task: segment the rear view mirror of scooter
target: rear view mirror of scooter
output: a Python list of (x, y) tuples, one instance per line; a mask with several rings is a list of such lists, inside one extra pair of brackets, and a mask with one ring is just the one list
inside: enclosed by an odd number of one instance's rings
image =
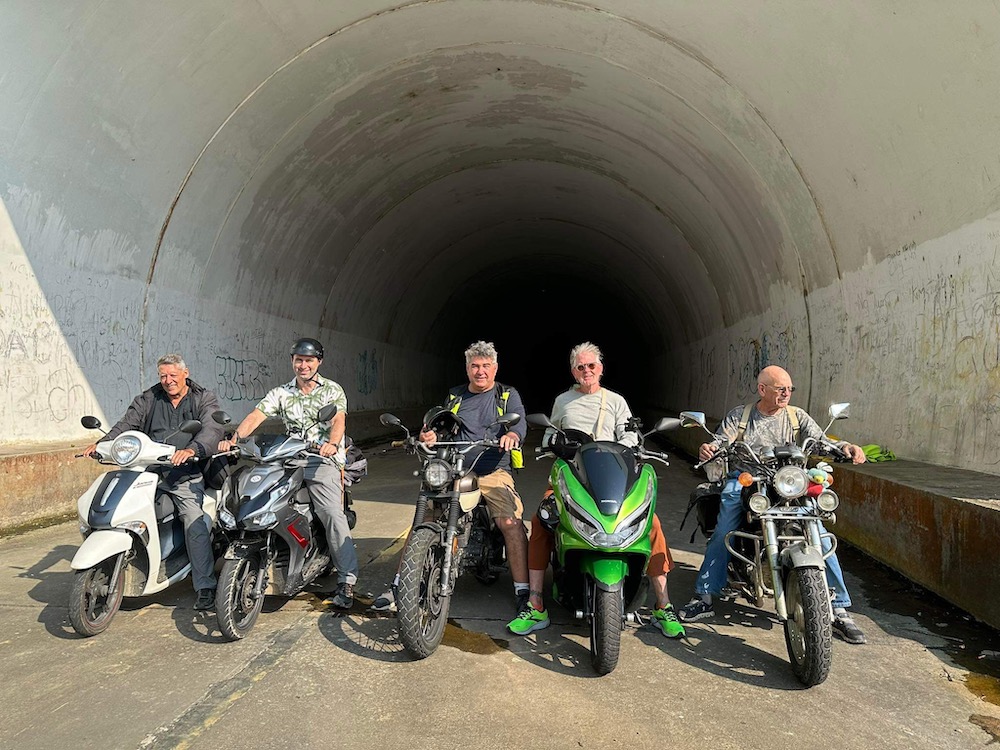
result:
[(681, 426), (685, 428), (700, 427), (710, 434), (706, 426), (706, 418), (704, 412), (690, 411), (683, 411), (679, 414), (681, 422)]
[(318, 411), (317, 416), (317, 423), (323, 423), (328, 422), (338, 413), (338, 408), (336, 404), (327, 404)]
[(212, 413), (212, 418), (217, 424), (224, 425), (229, 425), (232, 421), (231, 417), (227, 412), (219, 410)]
[(510, 427), (516, 425), (521, 420), (521, 416), (516, 413), (507, 413), (502, 415), (496, 420), (495, 424), (501, 425), (506, 427)]
[(554, 424), (550, 420), (547, 415), (540, 413), (534, 413), (526, 416), (526, 421), (529, 426), (539, 428), (551, 428), (556, 429)]
[(81, 417), (81, 424), (84, 428), (89, 429), (101, 429), (101, 421), (97, 418), (93, 416), (87, 416)]
[(842, 402), (833, 404), (829, 408), (829, 413), (830, 421), (823, 433), (828, 432), (834, 421), (841, 419), (845, 419), (849, 417), (850, 402)]

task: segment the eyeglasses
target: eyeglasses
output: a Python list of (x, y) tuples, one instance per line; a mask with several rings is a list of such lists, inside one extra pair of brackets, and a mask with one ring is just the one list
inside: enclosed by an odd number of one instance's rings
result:
[(587, 369), (593, 371), (597, 368), (600, 363), (594, 362), (578, 364), (574, 368), (579, 372), (583, 372)]
[(766, 387), (774, 389), (777, 393), (788, 394), (795, 392), (795, 386), (773, 386), (764, 384), (766, 385)]

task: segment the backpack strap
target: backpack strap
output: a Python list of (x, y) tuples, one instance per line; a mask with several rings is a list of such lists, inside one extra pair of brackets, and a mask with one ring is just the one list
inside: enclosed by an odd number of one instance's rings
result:
[(789, 419), (793, 429), (793, 442), (797, 445), (799, 444), (800, 428), (799, 421), (795, 407), (788, 406), (786, 409)]
[(738, 431), (734, 441), (742, 441), (745, 432), (748, 425), (750, 415), (753, 408), (753, 404), (746, 404), (744, 407), (738, 426)]
[(497, 402), (497, 406), (498, 416), (503, 416), (506, 412), (507, 408), (507, 404), (510, 394), (509, 388), (497, 382), (494, 389)]

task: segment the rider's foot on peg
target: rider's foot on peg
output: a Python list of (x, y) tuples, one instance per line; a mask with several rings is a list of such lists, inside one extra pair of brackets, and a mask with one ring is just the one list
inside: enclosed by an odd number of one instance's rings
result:
[(353, 585), (346, 583), (340, 583), (334, 595), (324, 600), (324, 603), (339, 609), (350, 609), (353, 605)]
[(198, 590), (194, 608), (197, 610), (205, 611), (214, 609), (216, 589), (201, 589)]
[(847, 643), (856, 645), (865, 644), (867, 639), (861, 630), (852, 619), (850, 615), (845, 613), (835, 615), (832, 624), (833, 631), (838, 634)]
[(653, 609), (651, 623), (662, 631), (663, 635), (669, 638), (679, 638), (685, 636), (685, 630), (678, 620), (677, 614), (672, 604), (667, 604), (664, 608)]
[(540, 612), (534, 608), (535, 607), (528, 602), (515, 619), (508, 623), (507, 627), (512, 633), (523, 636), (535, 631), (546, 628), (551, 624), (547, 611), (544, 610)]
[(715, 613), (712, 602), (706, 602), (697, 596), (686, 605), (679, 611), (679, 619), (684, 622), (690, 622), (713, 617)]
[(392, 613), (397, 611), (395, 596), (391, 588), (377, 597), (373, 602), (370, 609), (377, 612)]

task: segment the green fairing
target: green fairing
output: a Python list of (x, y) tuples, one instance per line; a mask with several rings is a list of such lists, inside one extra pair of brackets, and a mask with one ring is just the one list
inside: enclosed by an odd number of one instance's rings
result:
[(596, 553), (582, 555), (580, 559), (580, 569), (582, 573), (590, 575), (594, 580), (605, 584), (612, 587), (625, 579), (629, 571), (629, 566), (624, 556), (614, 557), (609, 557), (605, 554)]
[[(639, 508), (644, 501), (649, 481), (656, 483), (655, 472), (649, 464), (643, 465), (640, 476), (626, 496), (619, 512), (615, 517), (607, 516), (601, 513), (592, 497), (574, 475), (565, 461), (557, 460), (554, 465), (550, 479), (553, 488), (559, 488), (558, 477), (562, 473), (570, 494), (575, 502), (596, 520), (601, 523), (606, 533), (614, 533), (621, 522)], [(565, 517), (563, 505), (564, 500), (557, 491), (556, 495), (561, 518)], [(656, 495), (655, 492), (650, 504), (650, 519), (655, 511)], [(567, 529), (571, 529), (566, 520)]]

